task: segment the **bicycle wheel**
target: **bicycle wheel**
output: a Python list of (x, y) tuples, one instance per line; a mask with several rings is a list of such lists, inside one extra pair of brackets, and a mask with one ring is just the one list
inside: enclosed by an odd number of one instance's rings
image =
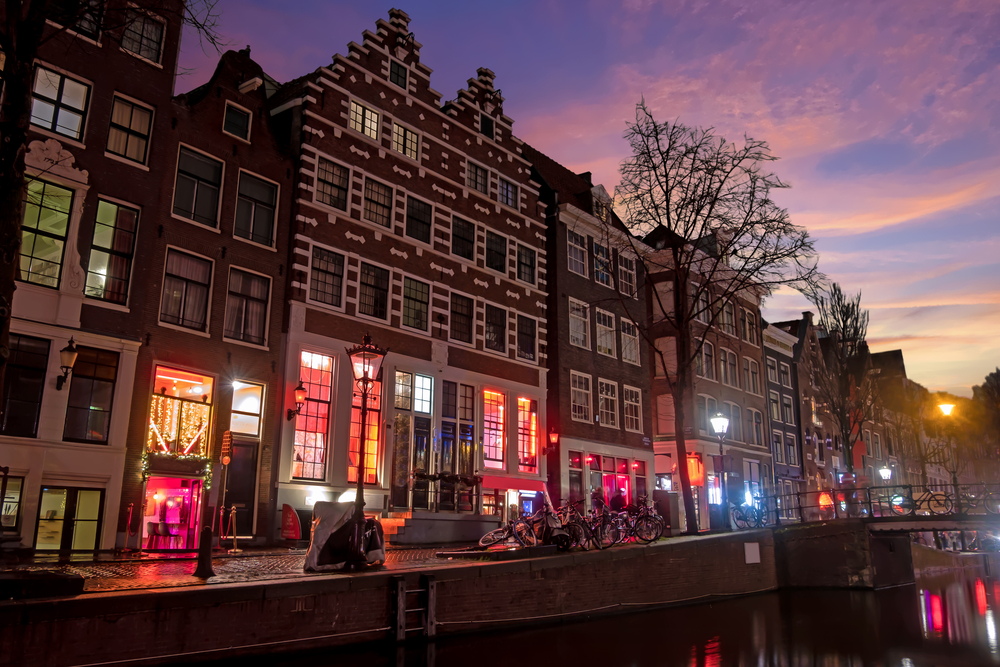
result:
[(651, 517), (646, 516), (637, 518), (634, 529), (635, 535), (638, 540), (648, 544), (659, 538), (660, 532), (660, 528), (656, 521)]
[(566, 524), (565, 529), (570, 536), (574, 546), (579, 546), (586, 551), (589, 547), (589, 539), (584, 525), (574, 521)]
[(607, 548), (613, 546), (618, 542), (620, 537), (618, 527), (610, 521), (607, 521), (601, 524), (601, 536), (602, 548)]
[(522, 546), (530, 547), (537, 545), (537, 538), (531, 525), (522, 519), (514, 521), (513, 528), (513, 533), (517, 540)]
[(747, 528), (748, 524), (746, 516), (742, 509), (737, 507), (732, 510), (732, 516), (734, 525), (739, 529), (743, 529)]
[(604, 524), (600, 523), (597, 523), (589, 527), (592, 543), (598, 550), (602, 550), (608, 546), (605, 534)]
[(479, 541), (479, 546), (488, 547), (504, 541), (511, 536), (510, 527), (508, 526), (504, 526), (493, 530), (482, 536)]
[(991, 514), (996, 514), (1000, 513), (1000, 495), (988, 491), (983, 498), (983, 505), (987, 512)]
[(927, 506), (931, 513), (937, 515), (950, 514), (953, 509), (953, 502), (951, 497), (942, 493), (931, 493), (927, 501)]

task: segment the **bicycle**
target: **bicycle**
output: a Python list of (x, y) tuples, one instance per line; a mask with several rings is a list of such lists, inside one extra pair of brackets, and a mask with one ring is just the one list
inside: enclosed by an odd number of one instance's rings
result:
[(519, 518), (509, 520), (505, 525), (491, 531), (482, 536), (479, 541), (479, 546), (483, 547), (487, 547), (506, 542), (513, 539), (521, 546), (534, 546), (536, 542), (535, 535), (532, 528), (527, 522)]
[(934, 515), (951, 514), (953, 507), (953, 500), (948, 494), (924, 490), (920, 495), (909, 497), (898, 493), (890, 498), (890, 509), (895, 515), (916, 514), (923, 509), (929, 514)]
[(740, 507), (733, 506), (731, 510), (733, 523), (738, 529), (753, 528), (760, 528), (766, 525), (766, 511), (761, 505), (761, 496), (755, 496), (752, 503), (745, 503)]
[(578, 507), (585, 501), (582, 499), (575, 502), (566, 504), (557, 509), (557, 514), (562, 523), (563, 527), (573, 540), (573, 546), (578, 546), (587, 551), (595, 541), (592, 533), (583, 516), (579, 512)]
[(996, 514), (1000, 513), (1000, 494), (992, 492), (985, 485), (980, 484), (967, 487), (966, 492), (960, 494), (961, 504), (964, 512), (978, 508), (981, 504), (984, 510), (990, 514)]

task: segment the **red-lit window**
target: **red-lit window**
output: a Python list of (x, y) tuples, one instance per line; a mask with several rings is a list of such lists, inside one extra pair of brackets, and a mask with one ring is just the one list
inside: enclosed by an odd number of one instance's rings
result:
[(519, 472), (537, 473), (538, 469), (537, 449), (538, 437), (537, 410), (537, 400), (520, 397), (518, 401), (518, 442)]
[(214, 381), (211, 377), (161, 366), (156, 366), (154, 392), (151, 401), (149, 424), (147, 435), (147, 451), (191, 455), (208, 456), (208, 436), (210, 428), (212, 393)]
[(302, 351), (300, 362), (300, 378), (307, 391), (307, 397), (296, 419), (293, 453), (292, 478), (299, 479), (324, 480), (326, 474), (333, 361), (332, 357)]
[(488, 468), (500, 469), (504, 468), (505, 436), (505, 394), (489, 390), (484, 390), (484, 433), (483, 438), (484, 466)]
[[(377, 472), (380, 448), (381, 400), (381, 382), (375, 382), (368, 394), (368, 408), (365, 422), (366, 430), (364, 446), (364, 484), (378, 484)], [(348, 482), (356, 484), (361, 442), (361, 408), (362, 398), (360, 393), (355, 391), (353, 395), (348, 468)]]

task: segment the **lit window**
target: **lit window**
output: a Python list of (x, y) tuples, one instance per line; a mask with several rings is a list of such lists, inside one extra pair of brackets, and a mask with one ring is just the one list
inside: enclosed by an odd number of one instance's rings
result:
[(419, 160), (419, 155), (418, 151), (419, 145), (419, 137), (415, 132), (395, 123), (393, 125), (393, 149), (397, 152), (401, 153), (414, 160)]
[(389, 278), (390, 274), (388, 270), (362, 262), (359, 289), (358, 312), (382, 320), (386, 319), (388, 310)]
[(273, 237), (277, 196), (277, 185), (241, 171), (240, 175), (235, 222), (235, 236), (268, 246), (273, 245)]
[(474, 300), (470, 298), (453, 293), (451, 297), (450, 332), (451, 339), (471, 343), (473, 339), (473, 326), (472, 328)]
[(215, 228), (218, 223), (220, 189), (222, 182), (223, 166), (222, 162), (183, 147), (180, 148), (173, 206), (173, 214)]
[(390, 59), (389, 81), (400, 88), (406, 89), (407, 85), (408, 71), (405, 66), (398, 62)]
[(611, 288), (612, 286), (611, 263), (610, 258), (610, 252), (609, 247), (596, 243), (594, 245), (594, 274), (596, 282)]
[(73, 191), (34, 178), (27, 183), (24, 207), (20, 255), (20, 279), (26, 282), (53, 288), (59, 288), (62, 261)]
[(208, 439), (211, 433), (210, 424), (214, 379), (209, 376), (157, 365), (155, 372), (154, 385), (150, 408), (149, 427), (147, 433), (147, 451), (187, 455), (208, 456)]
[[(381, 396), (381, 382), (374, 382), (368, 393), (368, 403), (365, 421), (366, 431), (364, 441), (364, 484), (378, 484), (378, 463), (380, 456)], [(361, 410), (362, 396), (356, 388), (353, 394), (349, 445), (348, 478), (349, 483), (356, 484), (358, 480), (358, 467), (360, 455), (361, 437)]]
[(390, 217), (392, 209), (392, 188), (368, 178), (365, 183), (364, 198), (364, 219), (385, 227), (390, 227)]
[(617, 396), (617, 383), (599, 380), (599, 418), (602, 425), (617, 428), (617, 405), (618, 401)]
[(300, 359), (300, 368), (299, 377), (307, 392), (307, 398), (295, 419), (295, 436), (293, 448), (292, 477), (298, 479), (325, 480), (328, 445), (333, 361), (332, 357), (302, 351)]
[(2, 416), (3, 421), (0, 433), (6, 436), (27, 437), (36, 437), (46, 373), (50, 341), (11, 333), (9, 337), (10, 354), (4, 375), (4, 386), (3, 399), (5, 404)]
[(615, 315), (597, 308), (595, 316), (597, 328), (597, 349), (598, 353), (608, 356), (616, 357), (615, 342)]
[(107, 443), (110, 425), (111, 413), (119, 360), (119, 353), (108, 350), (79, 346), (77, 358), (72, 371), (63, 440), (99, 444)]
[(31, 124), (70, 138), (78, 140), (82, 138), (90, 92), (90, 86), (40, 66), (36, 68), (32, 93)]
[(626, 296), (636, 296), (636, 278), (635, 259), (619, 255), (618, 261), (619, 291)]
[(517, 315), (517, 354), (518, 358), (530, 361), (536, 361), (536, 347), (537, 325), (535, 320), (531, 318), (521, 315)]
[(413, 393), (414, 402), (413, 411), (420, 413), (430, 414), (432, 410), (432, 386), (433, 378), (423, 375), (416, 374)]
[(467, 165), (467, 186), (476, 190), (484, 194), (488, 192), (488, 173), (486, 169), (470, 162)]
[(112, 114), (109, 131), (107, 151), (112, 154), (140, 163), (145, 163), (152, 119), (152, 111), (144, 107), (120, 98), (116, 96), (113, 101)]
[(457, 217), (453, 217), (452, 228), (451, 250), (453, 254), (468, 260), (473, 260), (476, 240), (476, 225)]
[(499, 182), (499, 199), (500, 203), (513, 208), (518, 208), (518, 186), (500, 177)]
[(230, 423), (230, 430), (234, 433), (256, 437), (260, 436), (263, 404), (263, 395), (264, 389), (263, 385), (238, 380), (233, 382), (233, 398)]
[(591, 422), (591, 380), (590, 376), (581, 374), (571, 371), (571, 411), (572, 419), (578, 421)]
[(625, 385), (623, 390), (625, 429), (634, 432), (642, 432), (641, 403), (641, 390)]
[(430, 243), (431, 237), (432, 215), (432, 206), (421, 200), (411, 197), (407, 197), (406, 227), (405, 232), (407, 236), (414, 238), (425, 243)]
[(780, 363), (779, 369), (780, 371), (780, 381), (783, 386), (787, 387), (791, 387), (791, 381), (790, 366), (785, 363)]
[(504, 469), (505, 447), (505, 394), (490, 390), (484, 390), (484, 414), (483, 419), (484, 425), (483, 444), (484, 466), (488, 468), (499, 469)]
[(622, 360), (636, 365), (640, 364), (639, 343), (638, 329), (635, 323), (623, 318), (620, 320), (622, 353)]
[(487, 304), (485, 308), (485, 347), (487, 349), (499, 352), (506, 352), (507, 340), (507, 327), (508, 315), (505, 309), (495, 306)]
[(580, 347), (590, 349), (589, 336), (589, 306), (582, 302), (569, 298), (569, 313), (570, 323), (569, 332), (571, 344)]
[(517, 258), (517, 274), (518, 280), (534, 285), (536, 278), (536, 251), (530, 248), (522, 245), (518, 245)]
[(261, 345), (266, 344), (266, 329), (270, 288), (269, 278), (235, 268), (231, 268), (223, 334), (226, 338)]
[(404, 281), (403, 296), (403, 325), (423, 331), (427, 331), (430, 285), (407, 277)]
[(127, 25), (122, 36), (121, 44), (122, 48), (151, 62), (159, 64), (161, 56), (164, 33), (164, 24), (159, 20), (145, 13), (129, 9), (126, 16)]
[(322, 203), (341, 210), (346, 210), (347, 205), (348, 177), (349, 173), (348, 169), (323, 158), (318, 158), (315, 197), (318, 202)]
[(587, 242), (586, 237), (575, 232), (571, 231), (567, 231), (567, 261), (569, 271), (585, 277), (587, 276), (587, 265), (586, 261), (587, 251)]
[(487, 268), (506, 274), (507, 270), (507, 239), (499, 234), (487, 231), (486, 236), (486, 255), (485, 262)]
[(356, 102), (352, 101), (350, 105), (350, 127), (355, 130), (373, 139), (377, 140), (379, 136), (378, 127), (379, 117), (378, 113)]
[(211, 286), (212, 265), (210, 261), (168, 248), (161, 304), (160, 321), (204, 332), (207, 326), (208, 303)]
[(395, 378), (394, 403), (394, 408), (410, 411), (412, 407), (412, 374), (407, 372), (400, 371), (396, 371)]
[(537, 473), (538, 469), (537, 451), (538, 445), (537, 400), (518, 398), (518, 446), (519, 472)]
[(344, 269), (344, 256), (324, 249), (314, 245), (310, 271), (310, 299), (337, 307), (341, 306)]
[(0, 501), (0, 506), (2, 506), (2, 515), (0, 515), (0, 525), (3, 529), (17, 531), (19, 528), (21, 497), (24, 481), (24, 477), (16, 477), (10, 476), (7, 478), (6, 495)]
[(250, 131), (251, 115), (249, 112), (227, 103), (225, 113), (223, 131), (228, 134), (244, 140), (249, 140)]

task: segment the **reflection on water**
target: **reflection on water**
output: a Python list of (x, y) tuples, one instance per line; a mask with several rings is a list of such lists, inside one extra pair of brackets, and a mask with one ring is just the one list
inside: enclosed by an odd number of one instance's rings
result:
[(266, 664), (284, 667), (335, 665), (418, 667), (478, 667), (486, 665), (519, 665), (629, 667), (763, 667), (934, 667), (1000, 665), (995, 619), (1000, 598), (1000, 581), (991, 580), (981, 571), (969, 569), (922, 580), (918, 584), (879, 591), (789, 591), (668, 609), (517, 630), (444, 638), (429, 644), (398, 648), (391, 642), (352, 648), (332, 648), (314, 652), (271, 656)]

